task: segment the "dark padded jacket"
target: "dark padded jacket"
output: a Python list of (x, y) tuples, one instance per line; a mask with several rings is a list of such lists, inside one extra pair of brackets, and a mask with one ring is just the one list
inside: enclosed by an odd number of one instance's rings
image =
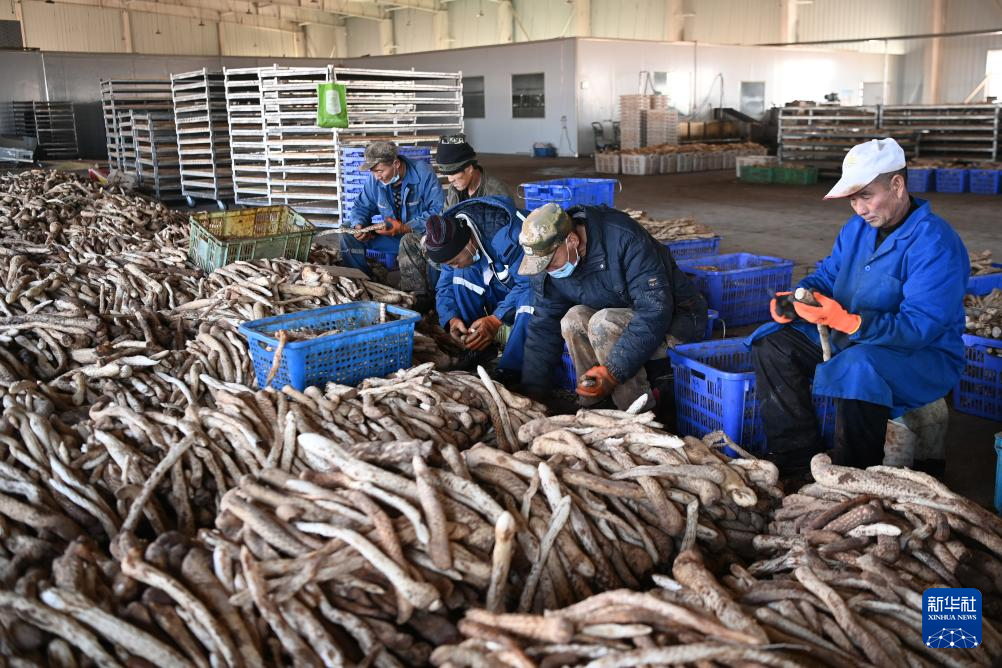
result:
[(544, 272), (532, 278), (534, 315), (529, 322), (523, 368), (523, 385), (527, 391), (539, 392), (551, 388), (555, 365), (560, 364), (563, 344), (559, 322), (572, 306), (583, 305), (599, 310), (606, 308), (630, 308), (635, 313), (626, 330), (614, 347), (606, 363), (608, 370), (621, 382), (633, 377), (650, 358), (683, 318), (688, 320), (687, 326), (679, 329), (691, 333), (693, 320), (705, 323), (707, 303), (688, 277), (679, 269), (667, 248), (656, 240), (638, 223), (623, 212), (606, 207), (582, 206), (567, 211), (579, 224), (583, 216), (586, 227), (586, 252), (571, 277), (556, 280)]

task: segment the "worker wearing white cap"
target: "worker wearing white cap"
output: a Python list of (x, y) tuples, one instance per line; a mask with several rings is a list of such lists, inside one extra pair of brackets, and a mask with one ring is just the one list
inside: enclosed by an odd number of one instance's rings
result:
[[(841, 178), (824, 199), (848, 199), (854, 214), (840, 231), (830, 255), (798, 285), (812, 292), (819, 307), (790, 301), (787, 293), (778, 293), (771, 303), (774, 322), (763, 326), (750, 337), (769, 455), (787, 477), (806, 474), (812, 456), (823, 449), (811, 393), (838, 399), (836, 442), (831, 458), (838, 464), (863, 467), (882, 463), (887, 420), (941, 398), (957, 384), (964, 364), (964, 295), (969, 273), (968, 252), (951, 226), (931, 211), (930, 203), (908, 195), (905, 154), (895, 140), (888, 138), (855, 145), (844, 158)], [(823, 363), (817, 324), (830, 327), (833, 356)]]

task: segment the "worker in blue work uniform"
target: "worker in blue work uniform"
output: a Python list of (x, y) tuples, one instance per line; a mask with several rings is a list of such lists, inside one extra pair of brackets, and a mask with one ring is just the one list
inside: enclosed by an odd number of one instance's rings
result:
[[(769, 456), (786, 477), (806, 476), (811, 457), (822, 450), (811, 392), (837, 398), (836, 444), (831, 456), (835, 463), (858, 467), (882, 464), (887, 420), (942, 398), (958, 382), (964, 363), (964, 295), (969, 273), (968, 253), (956, 232), (932, 211), (929, 203), (908, 195), (905, 154), (893, 138), (868, 141), (853, 147), (844, 158), (842, 177), (824, 199), (847, 198), (855, 214), (840, 230), (832, 251), (817, 271), (800, 282), (800, 286), (812, 290), (819, 307), (792, 302), (794, 312), (782, 312), (787, 293), (778, 293), (771, 303), (774, 322), (763, 326), (750, 338)], [(830, 327), (833, 357), (823, 363), (817, 324)]]
[[(362, 169), (371, 172), (372, 178), (368, 179), (350, 211), (349, 224), (354, 228), (370, 227), (373, 216), (380, 215), (387, 227), (375, 232), (341, 234), (341, 265), (356, 268), (370, 274), (365, 254), (366, 250), (398, 254), (401, 236), (412, 231), (423, 234), (427, 218), (442, 211), (444, 203), (443, 190), (433, 170), (427, 164), (399, 155), (396, 144), (386, 141), (374, 141), (366, 147)], [(406, 261), (406, 257), (401, 257), (401, 262)]]
[(499, 379), (505, 382), (517, 383), (521, 370), (526, 325), (531, 314), (531, 291), (528, 280), (517, 275), (517, 268), (522, 260), (522, 250), (518, 240), (521, 229), (521, 216), (509, 198), (490, 196), (462, 201), (440, 217), (434, 216), (428, 219), (425, 245), (429, 259), (441, 265), (441, 272), (436, 285), (436, 309), (441, 325), (470, 352), (468, 363), (485, 363), (496, 357), (495, 337), (503, 323), (511, 325), (512, 329), (497, 366)]
[(705, 335), (708, 304), (687, 276), (679, 269), (669, 251), (626, 213), (606, 207), (582, 206), (564, 210), (551, 202), (531, 212), (523, 223), (520, 241), (525, 255), (518, 273), (532, 277), (534, 314), (528, 322), (521, 387), (526, 394), (544, 400), (551, 395), (555, 365), (560, 364), (563, 345), (567, 344), (579, 381), (576, 390), (580, 406), (593, 406), (609, 399), (622, 410), (644, 396), (643, 409), (652, 409), (655, 403), (645, 367), (648, 362), (666, 359), (667, 349), (681, 343), (699, 341)]

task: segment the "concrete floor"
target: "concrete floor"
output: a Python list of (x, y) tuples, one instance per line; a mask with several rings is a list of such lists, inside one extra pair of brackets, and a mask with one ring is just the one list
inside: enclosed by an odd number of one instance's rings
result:
[[(616, 196), (616, 206), (643, 209), (655, 218), (694, 216), (699, 222), (711, 225), (722, 237), (721, 252), (748, 252), (784, 257), (795, 261), (794, 280), (812, 270), (815, 262), (828, 254), (837, 232), (851, 214), (847, 201), (821, 201), (834, 180), (811, 186), (756, 185), (739, 182), (733, 170), (641, 177), (619, 175), (623, 191)], [(1001, 423), (951, 411), (947, 445), (947, 483), (952, 489), (988, 506), (993, 502), (996, 462), (994, 434), (1002, 429)], [(930, 193), (919, 196), (931, 200), (934, 211), (952, 224), (971, 251), (989, 249), (1002, 262), (1002, 196)], [(480, 159), (489, 172), (514, 187), (522, 182), (569, 177), (606, 177), (594, 173), (592, 159), (535, 159), (525, 156), (484, 156)]]

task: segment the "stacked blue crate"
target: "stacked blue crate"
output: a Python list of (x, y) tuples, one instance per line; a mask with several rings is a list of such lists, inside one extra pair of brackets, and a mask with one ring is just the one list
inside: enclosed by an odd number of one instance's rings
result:
[[(371, 176), (368, 171), (362, 170), (365, 147), (342, 147), (341, 152), (342, 187), (341, 200), (341, 209), (345, 219), (350, 212), (355, 201), (361, 193), (365, 183)], [(419, 161), (431, 164), (431, 151), (430, 147), (410, 146), (399, 146), (399, 154), (414, 161)]]

